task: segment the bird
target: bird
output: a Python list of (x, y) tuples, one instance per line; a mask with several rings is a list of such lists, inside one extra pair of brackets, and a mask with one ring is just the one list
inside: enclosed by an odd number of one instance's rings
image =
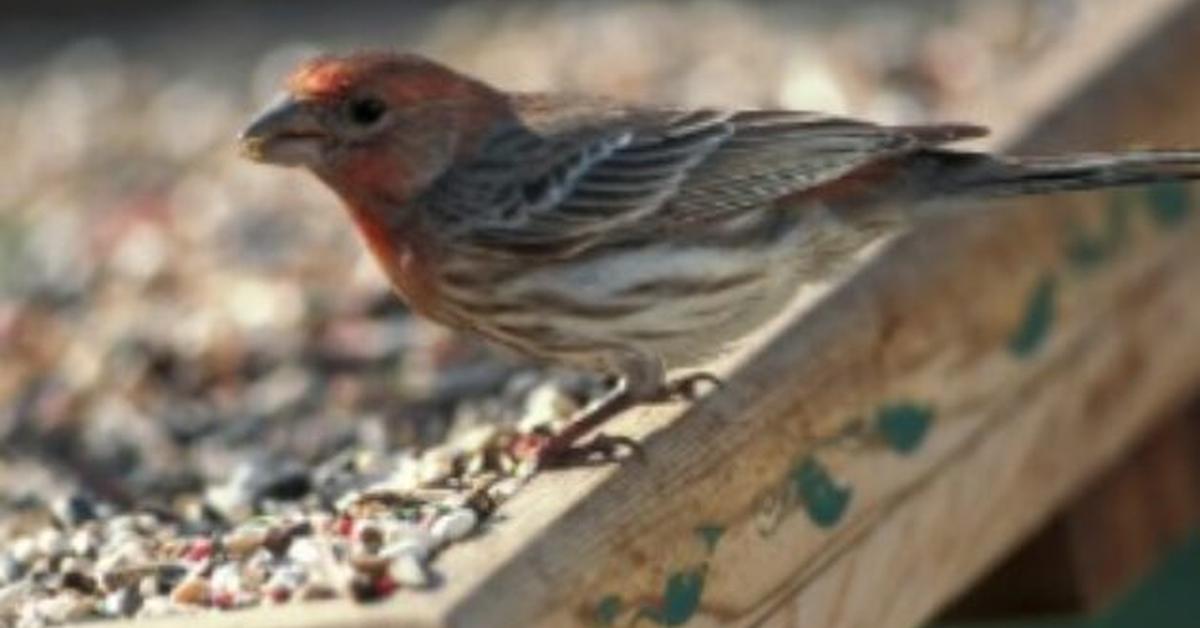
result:
[(984, 126), (956, 123), (890, 125), (810, 110), (691, 108), (620, 102), (597, 95), (508, 92), (415, 53), (364, 51), (309, 59), (288, 75), (279, 99), (256, 117), (239, 136), (240, 153), (253, 161), (308, 170), (337, 195), (392, 286), (414, 313), (547, 363), (612, 377), (617, 384), (536, 448), (536, 462), (544, 467), (565, 466), (599, 452), (610, 454), (623, 440), (601, 434), (582, 442), (606, 421), (630, 407), (674, 399), (695, 399), (705, 382), (720, 383), (704, 370), (672, 379), (671, 373), (700, 367), (782, 311), (802, 286), (829, 280), (865, 247), (918, 226), (926, 218), (995, 198), (1200, 178), (1200, 150), (1150, 150), (1016, 158), (951, 146), (987, 134)]

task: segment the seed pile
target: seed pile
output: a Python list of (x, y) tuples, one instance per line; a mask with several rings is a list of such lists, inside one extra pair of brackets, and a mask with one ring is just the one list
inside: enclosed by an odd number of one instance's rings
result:
[[(477, 533), (497, 507), (520, 488), (536, 469), (530, 458), (544, 432), (518, 426), (484, 426), (467, 431), (452, 443), (424, 450), (386, 455), (350, 449), (311, 469), (249, 462), (235, 470), (227, 481), (167, 509), (142, 508), (119, 514), (109, 505), (78, 494), (58, 499), (45, 508), (28, 504), (19, 517), (26, 532), (9, 539), (0, 553), (0, 625), (36, 626), (103, 618), (140, 618), (344, 597), (366, 602), (384, 598), (398, 589), (424, 589), (439, 579), (431, 559), (446, 546)], [(551, 386), (545, 384), (529, 393), (529, 416), (568, 415), (574, 404)]]

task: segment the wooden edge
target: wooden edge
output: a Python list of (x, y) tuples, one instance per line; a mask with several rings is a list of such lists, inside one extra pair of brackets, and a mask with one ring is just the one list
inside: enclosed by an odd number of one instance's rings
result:
[[(679, 408), (637, 413), (612, 429), (645, 439), (648, 463), (543, 474), (504, 507), (480, 539), (451, 548), (434, 566), (449, 579), (432, 593), (402, 593), (375, 607), (336, 602), (196, 617), (205, 626), (343, 626), (601, 624), (759, 623), (799, 614), (813, 617), (799, 626), (904, 625), (924, 618), (1044, 517), (1052, 505), (1107, 462), (1147, 425), (1147, 417), (1200, 378), (1200, 338), (1187, 326), (1173, 347), (1159, 347), (1154, 327), (1185, 313), (1200, 321), (1195, 302), (1180, 292), (1180, 277), (1197, 264), (1195, 220), (1167, 234), (1142, 221), (1122, 238), (1123, 254), (1092, 273), (1064, 263), (1063, 241), (1074, 228), (1103, 229), (1104, 207), (1124, 202), (1121, 195), (1044, 199), (975, 219), (946, 222), (889, 248), (867, 268), (751, 352), (731, 362), (727, 387), (677, 417)], [(1012, 137), (1033, 116), (1081, 89), (1118, 58), (1136, 49), (1179, 48), (1179, 41), (1157, 41), (1166, 23), (1196, 25), (1200, 9), (1184, 0), (1149, 0), (1120, 6), (1118, 19), (1089, 18), (1063, 45), (1086, 40), (1011, 89), (1014, 105), (999, 116), (1002, 137)], [(1032, 144), (1070, 141), (1098, 148), (1129, 140), (1168, 141), (1189, 133), (1185, 121), (1124, 120), (1128, 103), (1068, 103), (1064, 110), (1088, 109), (1095, 119), (1123, 121), (1086, 134), (1044, 129)], [(948, 565), (914, 600), (883, 606), (863, 602), (921, 579), (920, 554), (957, 542), (961, 555), (931, 559)], [(1131, 385), (1129, 401), (1095, 408), (1097, 392)], [(971, 525), (949, 532), (930, 519), (930, 502), (945, 504), (937, 516)], [(1111, 77), (1119, 85), (1163, 79), (1162, 72), (1127, 75)], [(1109, 343), (1093, 341), (1126, 321), (1137, 328)], [(1156, 376), (1153, 386), (1120, 381), (1132, 370)], [(988, 511), (989, 492), (1002, 507), (1028, 500), (1018, 513)], [(1064, 436), (1083, 438), (1089, 450), (1071, 458)], [(1027, 497), (1011, 493), (1031, 481), (1047, 480)], [(1060, 383), (1080, 394), (1073, 400), (1055, 399)], [(1200, 103), (1192, 84), (1190, 120), (1195, 126)], [(1017, 452), (1035, 471), (1001, 461)], [(1085, 413), (1096, 413), (1104, 429), (1086, 429)], [(997, 515), (995, 522), (971, 518), (976, 509)], [(916, 575), (895, 573), (903, 558)], [(1130, 211), (1145, 213), (1140, 201), (1129, 200)], [(1145, 351), (1160, 349), (1164, 357), (1147, 360)]]

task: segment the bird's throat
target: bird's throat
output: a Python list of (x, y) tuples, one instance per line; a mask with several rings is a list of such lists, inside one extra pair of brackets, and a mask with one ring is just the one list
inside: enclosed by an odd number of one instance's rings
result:
[(392, 286), (402, 299), (416, 312), (438, 320), (437, 293), (431, 270), (432, 243), (421, 235), (420, 228), (416, 221), (408, 220), (395, 224), (382, 220), (380, 214), (362, 206), (348, 203), (347, 208), (367, 247), (380, 265)]

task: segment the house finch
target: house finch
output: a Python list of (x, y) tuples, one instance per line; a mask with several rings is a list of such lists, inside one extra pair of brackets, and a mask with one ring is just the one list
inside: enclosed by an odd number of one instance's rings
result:
[(907, 228), (939, 208), (988, 198), (1200, 177), (1200, 152), (1138, 152), (1018, 159), (944, 148), (949, 143), (986, 134), (973, 125), (886, 126), (844, 117), (797, 111), (688, 109), (621, 104), (592, 97), (507, 93), (421, 57), (383, 52), (314, 59), (293, 72), (282, 100), (255, 120), (240, 136), (243, 153), (256, 161), (306, 168), (336, 192), (394, 287), (416, 313), (543, 360), (619, 377), (618, 386), (543, 444), (540, 460), (552, 464), (613, 442), (598, 436), (591, 446), (578, 444), (585, 434), (626, 407), (690, 394), (704, 375), (668, 381), (668, 371), (700, 364), (780, 311), (803, 283), (823, 280), (866, 245)]

